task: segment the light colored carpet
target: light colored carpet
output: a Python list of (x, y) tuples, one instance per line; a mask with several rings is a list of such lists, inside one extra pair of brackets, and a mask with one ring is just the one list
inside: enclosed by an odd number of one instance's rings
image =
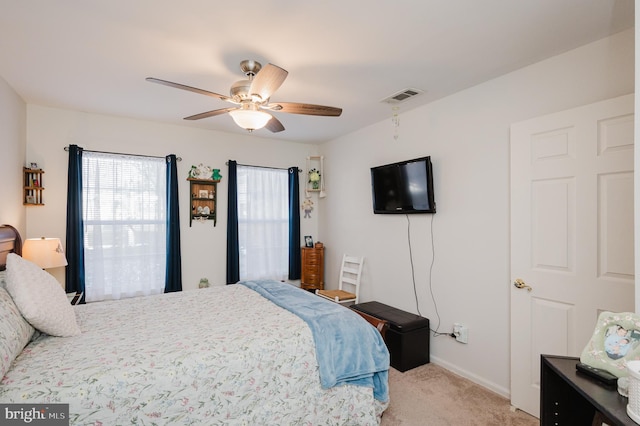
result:
[(528, 426), (539, 425), (539, 419), (521, 411), (511, 412), (509, 400), (485, 388), (434, 364), (430, 363), (402, 373), (392, 368), (389, 373), (390, 404), (382, 417), (381, 426), (489, 426)]

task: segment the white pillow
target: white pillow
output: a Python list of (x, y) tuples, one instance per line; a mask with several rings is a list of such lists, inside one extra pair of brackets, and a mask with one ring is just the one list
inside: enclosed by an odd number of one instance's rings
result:
[(34, 329), (23, 317), (8, 292), (4, 288), (0, 288), (0, 378), (4, 376), (13, 361), (16, 357), (23, 349), (34, 333)]
[(7, 275), (6, 286), (15, 303), (27, 321), (35, 328), (44, 333), (54, 336), (65, 337), (80, 334), (81, 330), (77, 324), (74, 310), (67, 297), (64, 290), (55, 278), (33, 263), (28, 261), (17, 255), (10, 253), (7, 257)]

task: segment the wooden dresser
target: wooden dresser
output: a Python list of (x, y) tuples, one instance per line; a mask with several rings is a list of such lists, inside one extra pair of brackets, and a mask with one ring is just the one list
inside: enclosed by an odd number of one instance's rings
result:
[(324, 289), (324, 246), (320, 247), (302, 247), (301, 264), (301, 288), (307, 290)]

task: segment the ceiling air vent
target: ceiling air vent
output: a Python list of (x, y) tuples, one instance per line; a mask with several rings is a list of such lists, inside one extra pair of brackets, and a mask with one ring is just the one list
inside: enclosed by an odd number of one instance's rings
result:
[(405, 89), (390, 96), (382, 100), (381, 102), (392, 104), (397, 104), (405, 101), (408, 99), (424, 93), (422, 90), (410, 88), (409, 89)]

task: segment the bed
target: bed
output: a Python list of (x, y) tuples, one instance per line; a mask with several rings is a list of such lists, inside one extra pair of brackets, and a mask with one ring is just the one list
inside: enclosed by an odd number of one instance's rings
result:
[[(5, 366), (0, 387), (0, 400), (4, 403), (69, 403), (70, 424), (77, 425), (212, 425), (216, 424), (277, 425), (322, 424), (376, 425), (388, 404), (388, 352), (377, 330), (350, 310), (287, 284), (270, 281), (257, 281), (246, 283), (107, 302), (100, 302), (70, 307), (80, 332), (70, 332), (68, 337), (56, 337), (39, 331), (21, 317), (20, 296), (13, 297), (0, 283), (0, 349)], [(27, 262), (15, 254), (20, 249), (15, 247), (4, 253), (8, 271), (0, 279), (8, 289), (15, 288), (16, 273)], [(0, 227), (0, 240), (8, 232), (6, 227)]]

